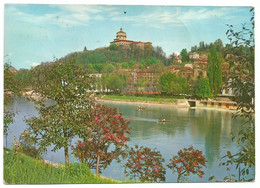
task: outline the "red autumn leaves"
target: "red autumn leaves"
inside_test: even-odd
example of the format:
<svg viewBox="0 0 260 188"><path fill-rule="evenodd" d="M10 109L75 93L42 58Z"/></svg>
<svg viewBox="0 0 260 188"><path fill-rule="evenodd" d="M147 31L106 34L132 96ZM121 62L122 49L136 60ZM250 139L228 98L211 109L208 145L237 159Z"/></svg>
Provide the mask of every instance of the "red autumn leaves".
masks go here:
<svg viewBox="0 0 260 188"><path fill-rule="evenodd" d="M172 168L173 173L177 172L178 174L177 182L179 182L181 180L182 176L189 176L192 172L192 174L196 174L201 178L203 177L204 173L201 169L203 166L206 166L206 161L205 156L202 155L202 151L196 150L192 147L188 147L190 148L184 148L184 149L179 151L178 154L178 156L174 156L172 157L174 158L170 159L170 163L166 166L169 167L171 170Z"/></svg>
<svg viewBox="0 0 260 188"><path fill-rule="evenodd" d="M126 175L130 177L131 178L137 178L142 182L156 182L165 181L165 175L166 171L162 164L164 161L159 151L153 150L149 148L141 146L140 149L136 144L135 148L130 148L128 155L129 155L128 159L125 165L126 171Z"/></svg>
<svg viewBox="0 0 260 188"><path fill-rule="evenodd" d="M124 155L124 151L123 150L126 146L126 142L130 139L126 136L130 131L129 125L130 121L125 120L122 116L122 114L117 114L117 110L108 107L104 105L97 104L93 110L91 115L92 119L92 123L87 128L89 133L83 140L85 141L79 141L75 149L74 147L74 155L82 162L87 162L90 168L94 168L98 167L99 172L102 168L104 169L111 163L113 159L119 159L119 156Z"/></svg>

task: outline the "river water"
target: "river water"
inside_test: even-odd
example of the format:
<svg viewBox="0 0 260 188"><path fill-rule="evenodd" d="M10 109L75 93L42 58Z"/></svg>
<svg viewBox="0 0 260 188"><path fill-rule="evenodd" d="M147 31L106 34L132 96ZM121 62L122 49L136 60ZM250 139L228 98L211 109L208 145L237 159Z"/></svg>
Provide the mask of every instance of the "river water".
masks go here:
<svg viewBox="0 0 260 188"><path fill-rule="evenodd" d="M223 167L219 167L221 157L225 155L227 151L235 152L240 149L236 143L231 141L231 133L237 135L245 120L241 118L235 119L232 118L232 112L226 111L199 109L177 108L176 106L154 105L143 105L147 110L137 110L138 105L134 104L103 102L100 103L113 108L117 108L119 112L123 114L126 119L131 120L131 131L130 140L128 144L130 147L138 144L146 147L155 148L161 152L165 161L164 167L169 163L169 159L181 149L191 146L202 151L206 158L207 162L207 167L203 168L205 175L202 179L194 175L189 176L190 182L207 182L209 177L213 175L219 180L223 180L224 177L231 174L238 175L234 167L231 167L229 172ZM33 116L37 116L37 112L33 103L28 101L23 97L15 98L8 108L18 112L14 118L14 122L10 126L7 139L7 147L11 149L13 141L13 136L18 137L27 127L23 119ZM120 180L123 180L123 169L121 164L114 162L107 168L103 171L102 175L108 177ZM56 152L52 152L50 147L42 158L56 162L64 163L64 154L63 149ZM177 176L173 174L170 169L166 168L166 182L176 182ZM158 123L158 119L165 119L170 121L164 124ZM77 160L70 154L70 162L77 162ZM251 170L250 177L254 178L254 170ZM72 139L71 145L75 144L77 139ZM4 146L6 146L5 138L4 140Z"/></svg>

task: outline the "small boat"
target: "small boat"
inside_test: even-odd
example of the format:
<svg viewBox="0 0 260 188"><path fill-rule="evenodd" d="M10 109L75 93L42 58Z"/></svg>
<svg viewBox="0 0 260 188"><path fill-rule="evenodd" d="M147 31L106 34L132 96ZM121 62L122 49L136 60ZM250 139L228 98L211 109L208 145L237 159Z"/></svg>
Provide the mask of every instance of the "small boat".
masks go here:
<svg viewBox="0 0 260 188"><path fill-rule="evenodd" d="M140 106L138 106L137 109L140 110L145 110L147 108Z"/></svg>
<svg viewBox="0 0 260 188"><path fill-rule="evenodd" d="M170 121L164 119L160 119L159 122L160 123L165 123Z"/></svg>

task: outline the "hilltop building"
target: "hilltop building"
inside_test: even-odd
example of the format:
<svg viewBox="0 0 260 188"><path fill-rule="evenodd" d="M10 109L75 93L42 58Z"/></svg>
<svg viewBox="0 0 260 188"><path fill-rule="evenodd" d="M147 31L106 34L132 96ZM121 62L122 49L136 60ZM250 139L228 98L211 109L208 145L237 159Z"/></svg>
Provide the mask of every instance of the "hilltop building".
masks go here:
<svg viewBox="0 0 260 188"><path fill-rule="evenodd" d="M131 48L132 45L134 45L143 49L144 49L145 44L146 45L152 45L152 43L150 42L144 42L138 41L126 40L126 34L123 30L121 27L120 30L116 35L116 39L113 40L115 41L110 42L110 46L112 44L116 44L117 46L121 46L125 48Z"/></svg>

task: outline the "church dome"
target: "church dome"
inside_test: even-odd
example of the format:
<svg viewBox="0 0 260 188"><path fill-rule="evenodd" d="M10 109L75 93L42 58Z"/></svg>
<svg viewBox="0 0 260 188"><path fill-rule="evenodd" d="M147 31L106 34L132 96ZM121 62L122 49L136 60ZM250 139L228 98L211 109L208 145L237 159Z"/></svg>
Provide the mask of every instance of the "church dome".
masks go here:
<svg viewBox="0 0 260 188"><path fill-rule="evenodd" d="M119 40L126 40L126 34L121 27L119 32L117 32L116 38Z"/></svg>

